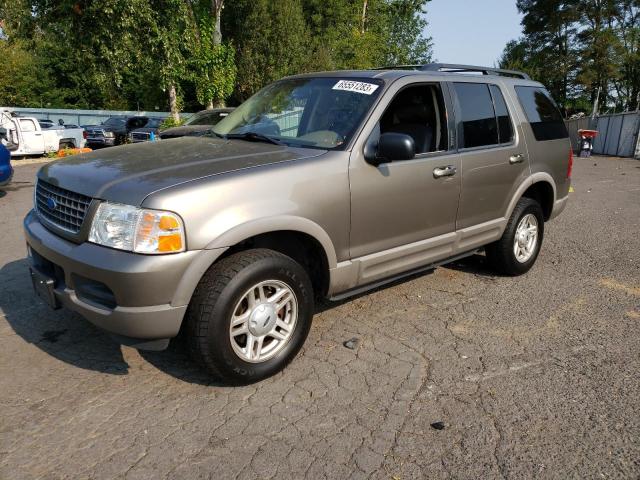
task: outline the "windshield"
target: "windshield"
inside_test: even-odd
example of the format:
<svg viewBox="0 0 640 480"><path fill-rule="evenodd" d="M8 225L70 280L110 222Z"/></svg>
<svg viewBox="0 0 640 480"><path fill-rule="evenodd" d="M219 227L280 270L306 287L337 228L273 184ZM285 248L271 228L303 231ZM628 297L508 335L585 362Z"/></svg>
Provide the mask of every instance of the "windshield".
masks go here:
<svg viewBox="0 0 640 480"><path fill-rule="evenodd" d="M306 78L286 79L272 84L261 90L232 112L212 129L215 134L232 136L253 133L269 137L290 146L298 146L328 149L341 149L347 145L366 113L370 109L381 90L382 81L375 79L348 79L326 78Z"/></svg>
<svg viewBox="0 0 640 480"><path fill-rule="evenodd" d="M229 114L226 112L210 112L202 113L203 112L194 114L189 120L186 121L184 125L207 125L211 126L215 125L223 118Z"/></svg>

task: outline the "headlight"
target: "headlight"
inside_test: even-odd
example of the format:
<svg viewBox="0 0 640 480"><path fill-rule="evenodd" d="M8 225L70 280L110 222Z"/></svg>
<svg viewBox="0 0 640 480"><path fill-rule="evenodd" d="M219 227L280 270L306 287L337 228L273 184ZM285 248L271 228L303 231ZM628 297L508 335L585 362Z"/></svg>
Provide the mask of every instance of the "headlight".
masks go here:
<svg viewBox="0 0 640 480"><path fill-rule="evenodd" d="M108 138L114 138L115 136L114 132L108 131L106 132L104 132L104 136Z"/></svg>
<svg viewBox="0 0 640 480"><path fill-rule="evenodd" d="M174 213L162 211L143 209L126 205L103 202L99 206L94 217L89 234L89 241L101 245L113 248L147 254L157 254L181 252L185 250L185 241L184 228L180 217Z"/></svg>

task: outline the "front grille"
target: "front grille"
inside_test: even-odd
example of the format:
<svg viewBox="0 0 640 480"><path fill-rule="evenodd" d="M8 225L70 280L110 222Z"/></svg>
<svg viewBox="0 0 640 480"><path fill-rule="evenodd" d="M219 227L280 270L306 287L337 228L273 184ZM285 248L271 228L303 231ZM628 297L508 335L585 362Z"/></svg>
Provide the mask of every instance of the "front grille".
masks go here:
<svg viewBox="0 0 640 480"><path fill-rule="evenodd" d="M70 191L50 184L38 179L35 192L35 205L37 213L49 223L61 229L71 233L76 234L80 231L88 208L91 201L91 197L76 193Z"/></svg>

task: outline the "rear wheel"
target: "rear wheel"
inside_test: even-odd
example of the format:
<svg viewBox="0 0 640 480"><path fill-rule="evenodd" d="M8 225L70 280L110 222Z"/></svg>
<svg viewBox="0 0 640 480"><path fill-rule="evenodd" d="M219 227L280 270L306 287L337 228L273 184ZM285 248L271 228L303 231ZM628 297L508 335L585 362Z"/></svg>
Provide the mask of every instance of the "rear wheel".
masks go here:
<svg viewBox="0 0 640 480"><path fill-rule="evenodd" d="M255 249L231 255L215 264L206 272L196 290L187 312L187 340L192 357L215 375L232 384L244 384L259 381L280 371L293 359L302 346L309 332L313 311L313 295L311 282L303 267L290 258L277 252L265 249Z"/></svg>
<svg viewBox="0 0 640 480"><path fill-rule="evenodd" d="M542 209L538 202L532 199L524 197L519 200L514 209L501 239L486 247L487 258L492 267L501 273L508 275L520 275L526 273L534 264L541 248L544 232L544 219Z"/></svg>

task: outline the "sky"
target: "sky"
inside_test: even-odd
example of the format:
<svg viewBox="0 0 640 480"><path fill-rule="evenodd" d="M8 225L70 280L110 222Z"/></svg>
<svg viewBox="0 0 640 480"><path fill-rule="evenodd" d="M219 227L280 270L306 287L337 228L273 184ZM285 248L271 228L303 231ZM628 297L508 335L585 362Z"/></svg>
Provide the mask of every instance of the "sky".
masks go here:
<svg viewBox="0 0 640 480"><path fill-rule="evenodd" d="M508 41L519 37L521 33L520 16L515 5L517 0L432 0L427 5L427 19L429 24L425 33L433 39L434 57L439 63L453 63L486 66L494 66Z"/></svg>

